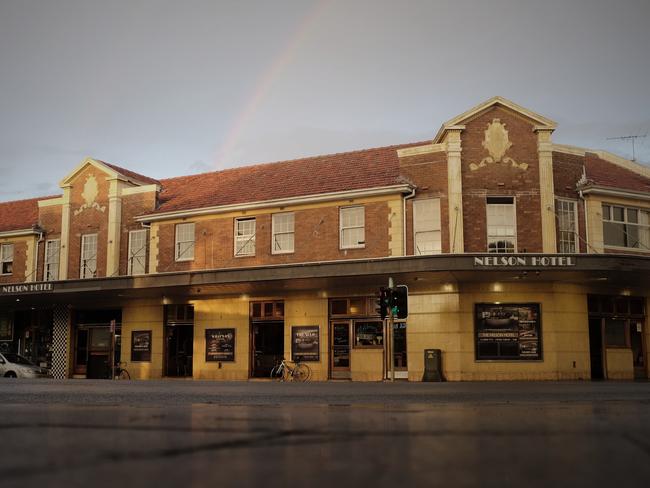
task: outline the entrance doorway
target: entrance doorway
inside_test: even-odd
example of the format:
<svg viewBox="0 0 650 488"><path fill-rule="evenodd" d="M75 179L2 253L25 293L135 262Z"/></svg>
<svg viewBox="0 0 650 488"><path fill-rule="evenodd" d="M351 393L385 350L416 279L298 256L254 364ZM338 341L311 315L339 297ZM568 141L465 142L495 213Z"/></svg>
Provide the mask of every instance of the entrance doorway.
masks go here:
<svg viewBox="0 0 650 488"><path fill-rule="evenodd" d="M604 379L603 345L602 319L597 319L591 318L589 321L589 343L590 351L591 373L591 380L599 380Z"/></svg>
<svg viewBox="0 0 650 488"><path fill-rule="evenodd" d="M165 311L163 371L165 376L170 377L193 377L194 309L192 305L165 305Z"/></svg>
<svg viewBox="0 0 650 488"><path fill-rule="evenodd" d="M284 301L260 301L258 302L250 302L250 318L251 322L250 335L250 377L257 378L269 378L272 370L276 363L284 358Z"/></svg>
<svg viewBox="0 0 650 488"><path fill-rule="evenodd" d="M634 376L635 379L643 379L647 378L644 349L643 344L643 323L640 321L630 321L630 327L629 331L630 341L633 356Z"/></svg>
<svg viewBox="0 0 650 488"><path fill-rule="evenodd" d="M350 350L351 346L350 321L332 321L330 326L331 350L330 375L332 379L351 379L351 357Z"/></svg>
<svg viewBox="0 0 650 488"><path fill-rule="evenodd" d="M91 379L111 379L111 365L120 358L120 352L121 310L77 310L74 315L74 347L73 376Z"/></svg>
<svg viewBox="0 0 650 488"><path fill-rule="evenodd" d="M165 325L165 376L172 377L192 377L193 353L193 325L184 324L182 325Z"/></svg>
<svg viewBox="0 0 650 488"><path fill-rule="evenodd" d="M407 348L406 332L407 328L406 322L395 322L393 330L393 358L394 362L395 378L400 379L408 379Z"/></svg>
<svg viewBox="0 0 650 488"><path fill-rule="evenodd" d="M271 371L277 362L281 360L284 356L284 321L269 321L265 322L252 322L252 348L254 352L253 357L252 372L251 376L258 378L270 378Z"/></svg>

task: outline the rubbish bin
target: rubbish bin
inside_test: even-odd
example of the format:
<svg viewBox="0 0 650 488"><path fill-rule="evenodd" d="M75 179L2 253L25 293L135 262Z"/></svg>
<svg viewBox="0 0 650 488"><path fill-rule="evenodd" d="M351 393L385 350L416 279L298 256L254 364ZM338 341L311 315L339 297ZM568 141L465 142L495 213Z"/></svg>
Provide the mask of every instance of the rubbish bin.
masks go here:
<svg viewBox="0 0 650 488"><path fill-rule="evenodd" d="M445 381L442 371L442 351L439 349L424 349L424 373L422 381L425 382L440 382Z"/></svg>

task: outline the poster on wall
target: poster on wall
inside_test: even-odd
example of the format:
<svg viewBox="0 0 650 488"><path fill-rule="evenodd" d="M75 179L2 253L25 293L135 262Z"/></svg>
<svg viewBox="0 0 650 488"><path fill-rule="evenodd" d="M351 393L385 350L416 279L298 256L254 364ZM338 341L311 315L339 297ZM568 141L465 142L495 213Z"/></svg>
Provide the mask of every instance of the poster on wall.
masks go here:
<svg viewBox="0 0 650 488"><path fill-rule="evenodd" d="M536 303L526 304L475 304L475 325L476 359L511 360L542 360L541 323L540 305Z"/></svg>
<svg viewBox="0 0 650 488"><path fill-rule="evenodd" d="M221 328L219 329L208 329L205 331L206 335L206 361L235 361L235 328Z"/></svg>
<svg viewBox="0 0 650 488"><path fill-rule="evenodd" d="M307 362L316 362L320 360L319 352L320 348L319 339L319 326L292 326L291 344L292 360L294 361Z"/></svg>
<svg viewBox="0 0 650 488"><path fill-rule="evenodd" d="M152 333L149 329L148 331L132 331L131 354L131 361L138 362L147 362L151 361L151 343Z"/></svg>
<svg viewBox="0 0 650 488"><path fill-rule="evenodd" d="M7 314L0 314L0 341L13 341L13 323L10 316Z"/></svg>

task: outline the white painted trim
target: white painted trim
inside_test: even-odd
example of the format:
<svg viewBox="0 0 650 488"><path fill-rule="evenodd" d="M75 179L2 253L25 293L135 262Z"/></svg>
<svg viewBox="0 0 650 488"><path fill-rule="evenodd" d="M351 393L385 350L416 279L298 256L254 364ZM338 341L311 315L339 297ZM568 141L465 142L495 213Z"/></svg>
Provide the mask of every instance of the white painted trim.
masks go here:
<svg viewBox="0 0 650 488"><path fill-rule="evenodd" d="M70 172L65 178L60 181L59 186L63 188L70 185L71 180L82 170L88 165L91 165L102 171L107 174L109 178L113 179L117 178L120 179L124 179L121 175L111 168L102 162L89 157L87 157Z"/></svg>
<svg viewBox="0 0 650 488"><path fill-rule="evenodd" d="M348 205L346 206L339 207L339 250L356 249L361 249L366 247L366 226L365 209L365 205ZM354 208L361 208L363 212L363 220L364 240L362 244L357 243L356 245L352 245L344 246L343 239L343 228L341 215L343 210L351 209Z"/></svg>
<svg viewBox="0 0 650 488"><path fill-rule="evenodd" d="M474 117L495 105L501 105L530 119L536 122L535 130L553 130L557 127L557 123L549 119L527 109L509 100L499 96L495 96L477 105L465 112L451 119L443 124L433 140L433 143L440 143L444 138L444 134L448 131L468 120Z"/></svg>
<svg viewBox="0 0 650 488"><path fill-rule="evenodd" d="M295 212L291 211L287 212L278 212L271 214L271 255L291 254L295 253ZM275 228L276 226L275 221L275 217L281 215L287 215L290 214L293 216L293 249L289 251L290 250L282 251L283 250L278 251L274 249Z"/></svg>
<svg viewBox="0 0 650 488"><path fill-rule="evenodd" d="M576 230L575 231L575 254L580 254L580 236L579 231L580 227L578 209L579 201L578 199L574 199L556 196L555 198L556 202L572 203L574 205L574 209L573 213ZM558 219L558 232L556 236L557 244L557 252L560 253L559 249L561 244L560 239L560 234L561 230L559 227L559 212L556 204L555 211L555 219Z"/></svg>
<svg viewBox="0 0 650 488"><path fill-rule="evenodd" d="M63 196L44 200L39 200L38 203L38 207L40 208L52 206L62 205L64 202Z"/></svg>
<svg viewBox="0 0 650 488"><path fill-rule="evenodd" d="M384 187L318 194L314 195L279 199L253 202L241 204L235 204L207 207L195 209L174 211L157 214L145 214L134 219L139 222L149 222L214 214L257 209L272 207L276 207L333 201L376 196L388 195L398 193L406 193L411 191L413 186L406 184Z"/></svg>
<svg viewBox="0 0 650 488"><path fill-rule="evenodd" d="M0 238L22 237L23 236L37 235L41 233L31 228L29 229L23 229L10 231L6 231L0 232Z"/></svg>
<svg viewBox="0 0 650 488"><path fill-rule="evenodd" d="M126 196L143 193L151 192L155 192L159 191L160 186L155 184L146 185L140 186L130 187L122 189L122 196Z"/></svg>
<svg viewBox="0 0 650 488"><path fill-rule="evenodd" d="M627 191L604 187L596 186L590 186L582 189L582 194L594 194L614 196L639 200L645 200L650 201L650 194L645 192Z"/></svg>
<svg viewBox="0 0 650 488"><path fill-rule="evenodd" d="M397 154L399 158L433 153L440 152L444 152L446 149L446 144L441 143L439 144L430 144L400 149L397 150Z"/></svg>

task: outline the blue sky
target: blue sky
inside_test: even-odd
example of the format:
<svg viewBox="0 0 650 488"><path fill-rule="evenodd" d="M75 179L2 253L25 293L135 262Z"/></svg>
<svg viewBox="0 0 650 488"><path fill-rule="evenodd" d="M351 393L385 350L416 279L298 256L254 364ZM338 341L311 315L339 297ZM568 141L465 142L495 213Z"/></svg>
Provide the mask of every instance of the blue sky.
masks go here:
<svg viewBox="0 0 650 488"><path fill-rule="evenodd" d="M158 178L262 162L430 139L443 122L491 96L500 95L559 122L554 141L606 150L631 158L631 144L606 138L650 133L650 4L647 0L447 1L323 0L319 1L113 0L0 0L0 166L3 176L0 201L58 193L58 181L88 155ZM650 137L637 141L637 160L650 162Z"/></svg>

